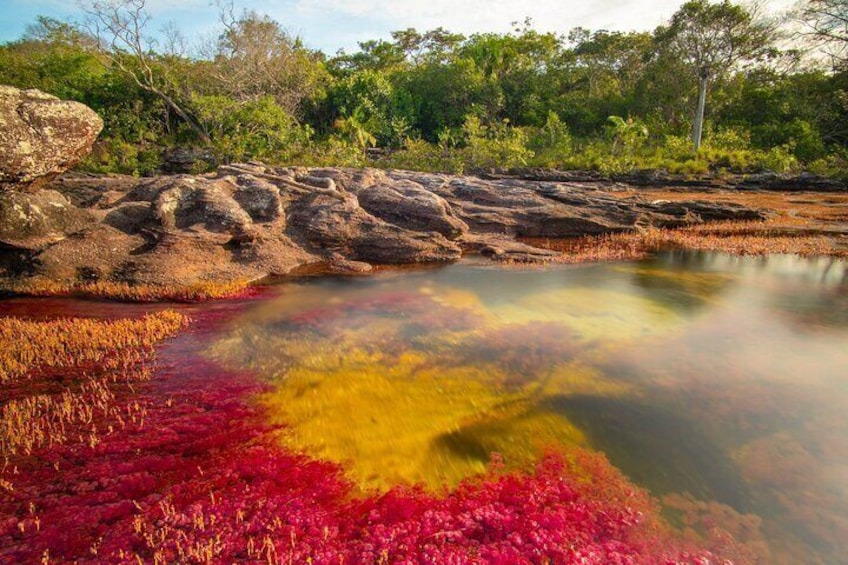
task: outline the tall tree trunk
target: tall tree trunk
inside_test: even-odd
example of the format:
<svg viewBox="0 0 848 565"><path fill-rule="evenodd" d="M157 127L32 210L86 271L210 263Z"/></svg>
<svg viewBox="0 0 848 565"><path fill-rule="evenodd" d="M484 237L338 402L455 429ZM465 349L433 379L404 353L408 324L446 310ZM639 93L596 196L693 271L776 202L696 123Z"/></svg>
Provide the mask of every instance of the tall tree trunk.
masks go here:
<svg viewBox="0 0 848 565"><path fill-rule="evenodd" d="M708 67L701 67L699 74L699 95L698 104L694 121L692 138L695 151L699 150L701 144L702 138L706 99L709 76L710 72Z"/></svg>

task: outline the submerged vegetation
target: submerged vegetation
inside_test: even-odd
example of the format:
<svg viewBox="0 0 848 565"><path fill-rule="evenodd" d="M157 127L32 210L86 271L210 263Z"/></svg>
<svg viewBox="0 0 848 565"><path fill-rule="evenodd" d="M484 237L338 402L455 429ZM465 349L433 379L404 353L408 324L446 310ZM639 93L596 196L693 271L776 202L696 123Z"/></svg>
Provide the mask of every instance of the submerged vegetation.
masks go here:
<svg viewBox="0 0 848 565"><path fill-rule="evenodd" d="M186 327L188 318L176 312L167 310L138 319L102 321L79 318L39 321L11 318L0 318L0 340L4 345L0 355L0 381L5 391L0 420L0 456L6 459L19 454L30 455L42 448L78 441L94 447L101 441L101 436L117 427L143 420L145 409L133 400L118 399L119 391L135 382L151 378L147 365L152 358L155 345Z"/></svg>
<svg viewBox="0 0 848 565"><path fill-rule="evenodd" d="M632 484L602 456L577 447L568 438L548 436L525 458L503 441L505 457L477 454L471 479L453 478L449 489L433 491L403 481L371 490L356 466L340 465L278 440L291 432L310 435L309 403L299 394L287 401L244 369L232 373L198 355L199 351L182 343L151 364L151 346L185 326L186 317L168 310L131 320L3 320L6 342L4 366L9 376L4 388L2 496L0 500L0 559L21 562L164 562L209 563L228 561L343 563L416 561L463 562L707 563L719 556L740 563L755 562L752 551L717 528L680 534L663 523L656 502ZM460 350L447 347L455 335L484 352L515 340L510 328L479 336L474 313L446 306L426 295L386 295L367 306L376 314L395 311L412 317L388 316L376 331L358 304L323 305L288 317L292 348L264 360L284 365L292 352L331 364L335 357L304 336L325 336L345 351L350 338L385 337L385 355L397 354L397 370L384 373L385 382L410 383L417 398L425 389L440 390L439 399L476 402L476 391L449 391L450 376L424 375L425 359L390 338L399 329L411 339L446 339L443 349L453 359ZM552 350L567 356L573 342L540 325L538 348L524 356L503 355L503 370L545 372ZM466 421L503 420L507 406L493 412L482 404L455 415ZM345 385L390 406L397 396L374 395L375 378L363 376ZM294 392L320 376L307 365L287 374ZM522 395L523 385L493 372L487 380ZM210 332L221 323L197 314L192 332ZM527 417L525 433L537 433L558 418L552 414L539 422ZM377 358L350 358L352 375L366 363L377 378ZM368 422L346 420L347 412L337 411L330 420L358 430ZM277 399L290 416L265 423ZM328 407L345 400L326 389L320 395ZM568 386L585 391L590 379L577 379ZM446 293L448 303L463 304L463 298ZM229 339L228 353L239 354L238 343ZM571 440L580 441L577 431L565 425ZM111 358L122 359L114 368L102 361ZM386 425L403 414L387 414ZM256 404L254 398L276 399Z"/></svg>
<svg viewBox="0 0 848 565"><path fill-rule="evenodd" d="M737 293L735 275L709 271L665 271L652 263L539 272L500 269L493 285L491 268L457 270L465 285L488 281L479 288L445 284L443 270L365 280L290 284L260 305L254 300L185 307L192 319L168 309L130 319L109 317L127 307L137 312L148 307L89 302L86 319L39 318L38 300L29 299L32 318L0 318L4 374L0 482L0 560L14 562L256 562L371 563L409 561L488 563L745 563L795 561L807 551L798 534L781 537L766 514L762 520L747 507L754 498L794 523L814 504L820 521L805 523L805 530L839 549L840 498L826 493L826 480L783 491L783 485L811 475L804 462L818 461L802 447L809 431L775 428L761 414L777 414L790 396L799 416L839 434L829 415L808 409L818 383L805 382L805 395L768 384L766 366L749 382L730 379L753 370L691 338L687 316ZM696 428L676 404L653 405L673 392L682 379L704 424ZM824 375L802 354L774 360L784 371L802 368ZM622 445L622 436L651 455L634 469ZM812 447L836 465L841 452L824 436ZM819 303L811 301L807 310L788 310L780 315L802 325ZM731 343L743 344L759 333L737 322ZM651 495L632 484L622 471L650 479ZM700 334L716 322L713 315L697 316ZM739 421L745 433L722 433L720 426ZM680 427L687 433L683 447L668 443ZM706 364L705 373L687 377L690 365ZM182 330L182 335L154 353L156 344ZM600 286L585 275L604 268ZM623 280L639 286L637 293L624 292ZM640 378L633 370L659 365ZM839 370L844 352L830 359Z"/></svg>
<svg viewBox="0 0 848 565"><path fill-rule="evenodd" d="M40 90L88 104L105 119L104 135L82 168L96 172L150 173L162 165L162 155L175 147L193 147L196 170L231 161L262 160L272 164L364 165L459 172L492 167L530 166L588 169L611 173L650 168L690 174L763 171L796 172L803 169L834 176L845 176L848 110L844 98L846 79L844 26L837 25L844 3L809 0L795 17L778 22L755 10L725 1L689 0L667 22L652 32L615 32L577 28L562 34L538 32L529 20L506 34L480 33L466 37L440 28L424 32L410 29L393 32L390 39L362 41L357 52L329 55L311 50L274 20L255 12L236 13L230 4L220 2L222 29L217 37L203 41L171 31L162 43L150 39L154 26L142 0L85 3L89 17L86 22L66 23L41 16L19 40L0 45L0 83ZM800 18L811 33L795 34L795 49L779 49ZM802 56L814 47L824 48L832 58ZM705 94L704 122L698 109L699 90ZM693 129L698 131L699 148L692 143Z"/></svg>

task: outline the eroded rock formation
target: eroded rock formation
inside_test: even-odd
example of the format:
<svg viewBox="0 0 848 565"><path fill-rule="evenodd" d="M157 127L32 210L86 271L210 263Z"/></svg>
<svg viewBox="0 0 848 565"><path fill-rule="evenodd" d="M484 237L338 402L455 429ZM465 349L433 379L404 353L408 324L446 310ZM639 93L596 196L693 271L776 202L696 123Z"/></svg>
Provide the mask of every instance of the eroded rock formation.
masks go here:
<svg viewBox="0 0 848 565"><path fill-rule="evenodd" d="M207 280L253 280L269 275L285 275L304 265L321 264L336 272L367 272L373 265L453 261L472 250L497 260L548 261L557 254L515 240L520 236L561 238L628 231L648 226L670 227L721 219L746 220L763 218L762 213L736 205L698 201L653 203L639 197L624 199L612 196L597 183L531 181L511 178L484 180L476 177L380 170L277 168L255 163L221 167L215 174L163 176L144 179L67 174L35 194L17 194L0 207L0 268L9 276L37 277L66 283L102 280L181 285Z"/></svg>

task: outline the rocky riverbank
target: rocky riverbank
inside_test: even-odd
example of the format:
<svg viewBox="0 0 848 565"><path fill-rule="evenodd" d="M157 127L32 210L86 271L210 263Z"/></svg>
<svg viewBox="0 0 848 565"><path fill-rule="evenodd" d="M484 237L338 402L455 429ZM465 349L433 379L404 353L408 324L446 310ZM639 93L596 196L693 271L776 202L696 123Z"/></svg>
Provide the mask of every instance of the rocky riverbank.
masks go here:
<svg viewBox="0 0 848 565"><path fill-rule="evenodd" d="M227 290L269 276L284 276L314 267L337 273L368 273L376 265L450 262L472 252L503 262L543 262L560 260L574 246L550 243L580 241L581 257L597 258L600 254L585 250L599 242L642 249L668 242L687 244L678 237L656 236L663 230L688 230L717 222L764 222L780 204L758 198L754 189L774 189L775 178L741 181L733 185L704 184L655 172L610 179L587 174L552 171L494 171L474 177L392 170L328 168L274 167L259 163L231 164L204 175L164 175L147 178L62 173L86 154L103 124L95 114L81 104L63 102L42 93L0 87L0 155L6 160L0 172L0 289L23 291L72 289L98 284L105 294L137 296L141 287L196 289L205 285ZM789 189L819 189L812 202L822 202L824 191L839 191L837 184L815 177L784 179ZM747 195L743 200L715 197L727 191ZM843 191L832 203L844 211ZM204 296L204 292L176 290L188 296ZM842 227L846 213L833 218ZM600 257L627 257L603 251ZM784 209L784 216L799 216Z"/></svg>
<svg viewBox="0 0 848 565"><path fill-rule="evenodd" d="M763 219L766 213L737 204L694 199L674 202L666 199L652 201L637 195L622 199L600 184L476 178L400 171L338 169L277 168L255 163L221 167L215 174L163 176L144 179L67 174L35 192L4 191L0 196L0 261L6 278L54 281L61 284L106 281L183 287L205 281L255 280L271 275L286 275L305 265L322 264L335 272L368 272L373 265L456 261L465 253L479 253L499 261L549 261L559 253L517 241L520 237L556 239L637 231L648 227L674 228L721 220L746 221Z"/></svg>

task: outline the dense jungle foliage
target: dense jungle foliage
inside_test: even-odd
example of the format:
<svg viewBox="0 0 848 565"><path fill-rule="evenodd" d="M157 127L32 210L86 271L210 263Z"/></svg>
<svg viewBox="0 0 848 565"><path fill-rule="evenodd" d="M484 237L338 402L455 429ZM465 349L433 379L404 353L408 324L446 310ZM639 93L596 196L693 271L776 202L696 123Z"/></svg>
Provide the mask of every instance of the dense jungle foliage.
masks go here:
<svg viewBox="0 0 848 565"><path fill-rule="evenodd" d="M809 0L783 21L768 21L755 10L725 1L690 0L653 33L576 29L562 35L537 32L529 20L505 34L481 33L466 37L440 28L425 32L409 29L393 33L390 40L364 41L357 52L330 56L309 49L274 20L254 12L235 13L231 6L221 5L221 33L213 40L193 43L171 25L154 40L147 35L153 27L142 0L88 1L86 22L69 24L41 16L19 40L0 45L0 84L38 89L92 106L106 121L100 141L81 167L92 172L152 173L161 165L164 150L188 146L207 157L196 166L255 159L278 164L372 165L457 172L489 167L536 166L616 172L649 168L685 173L778 171L845 176L848 157L848 0ZM700 90L706 97L701 145L694 144Z"/></svg>

